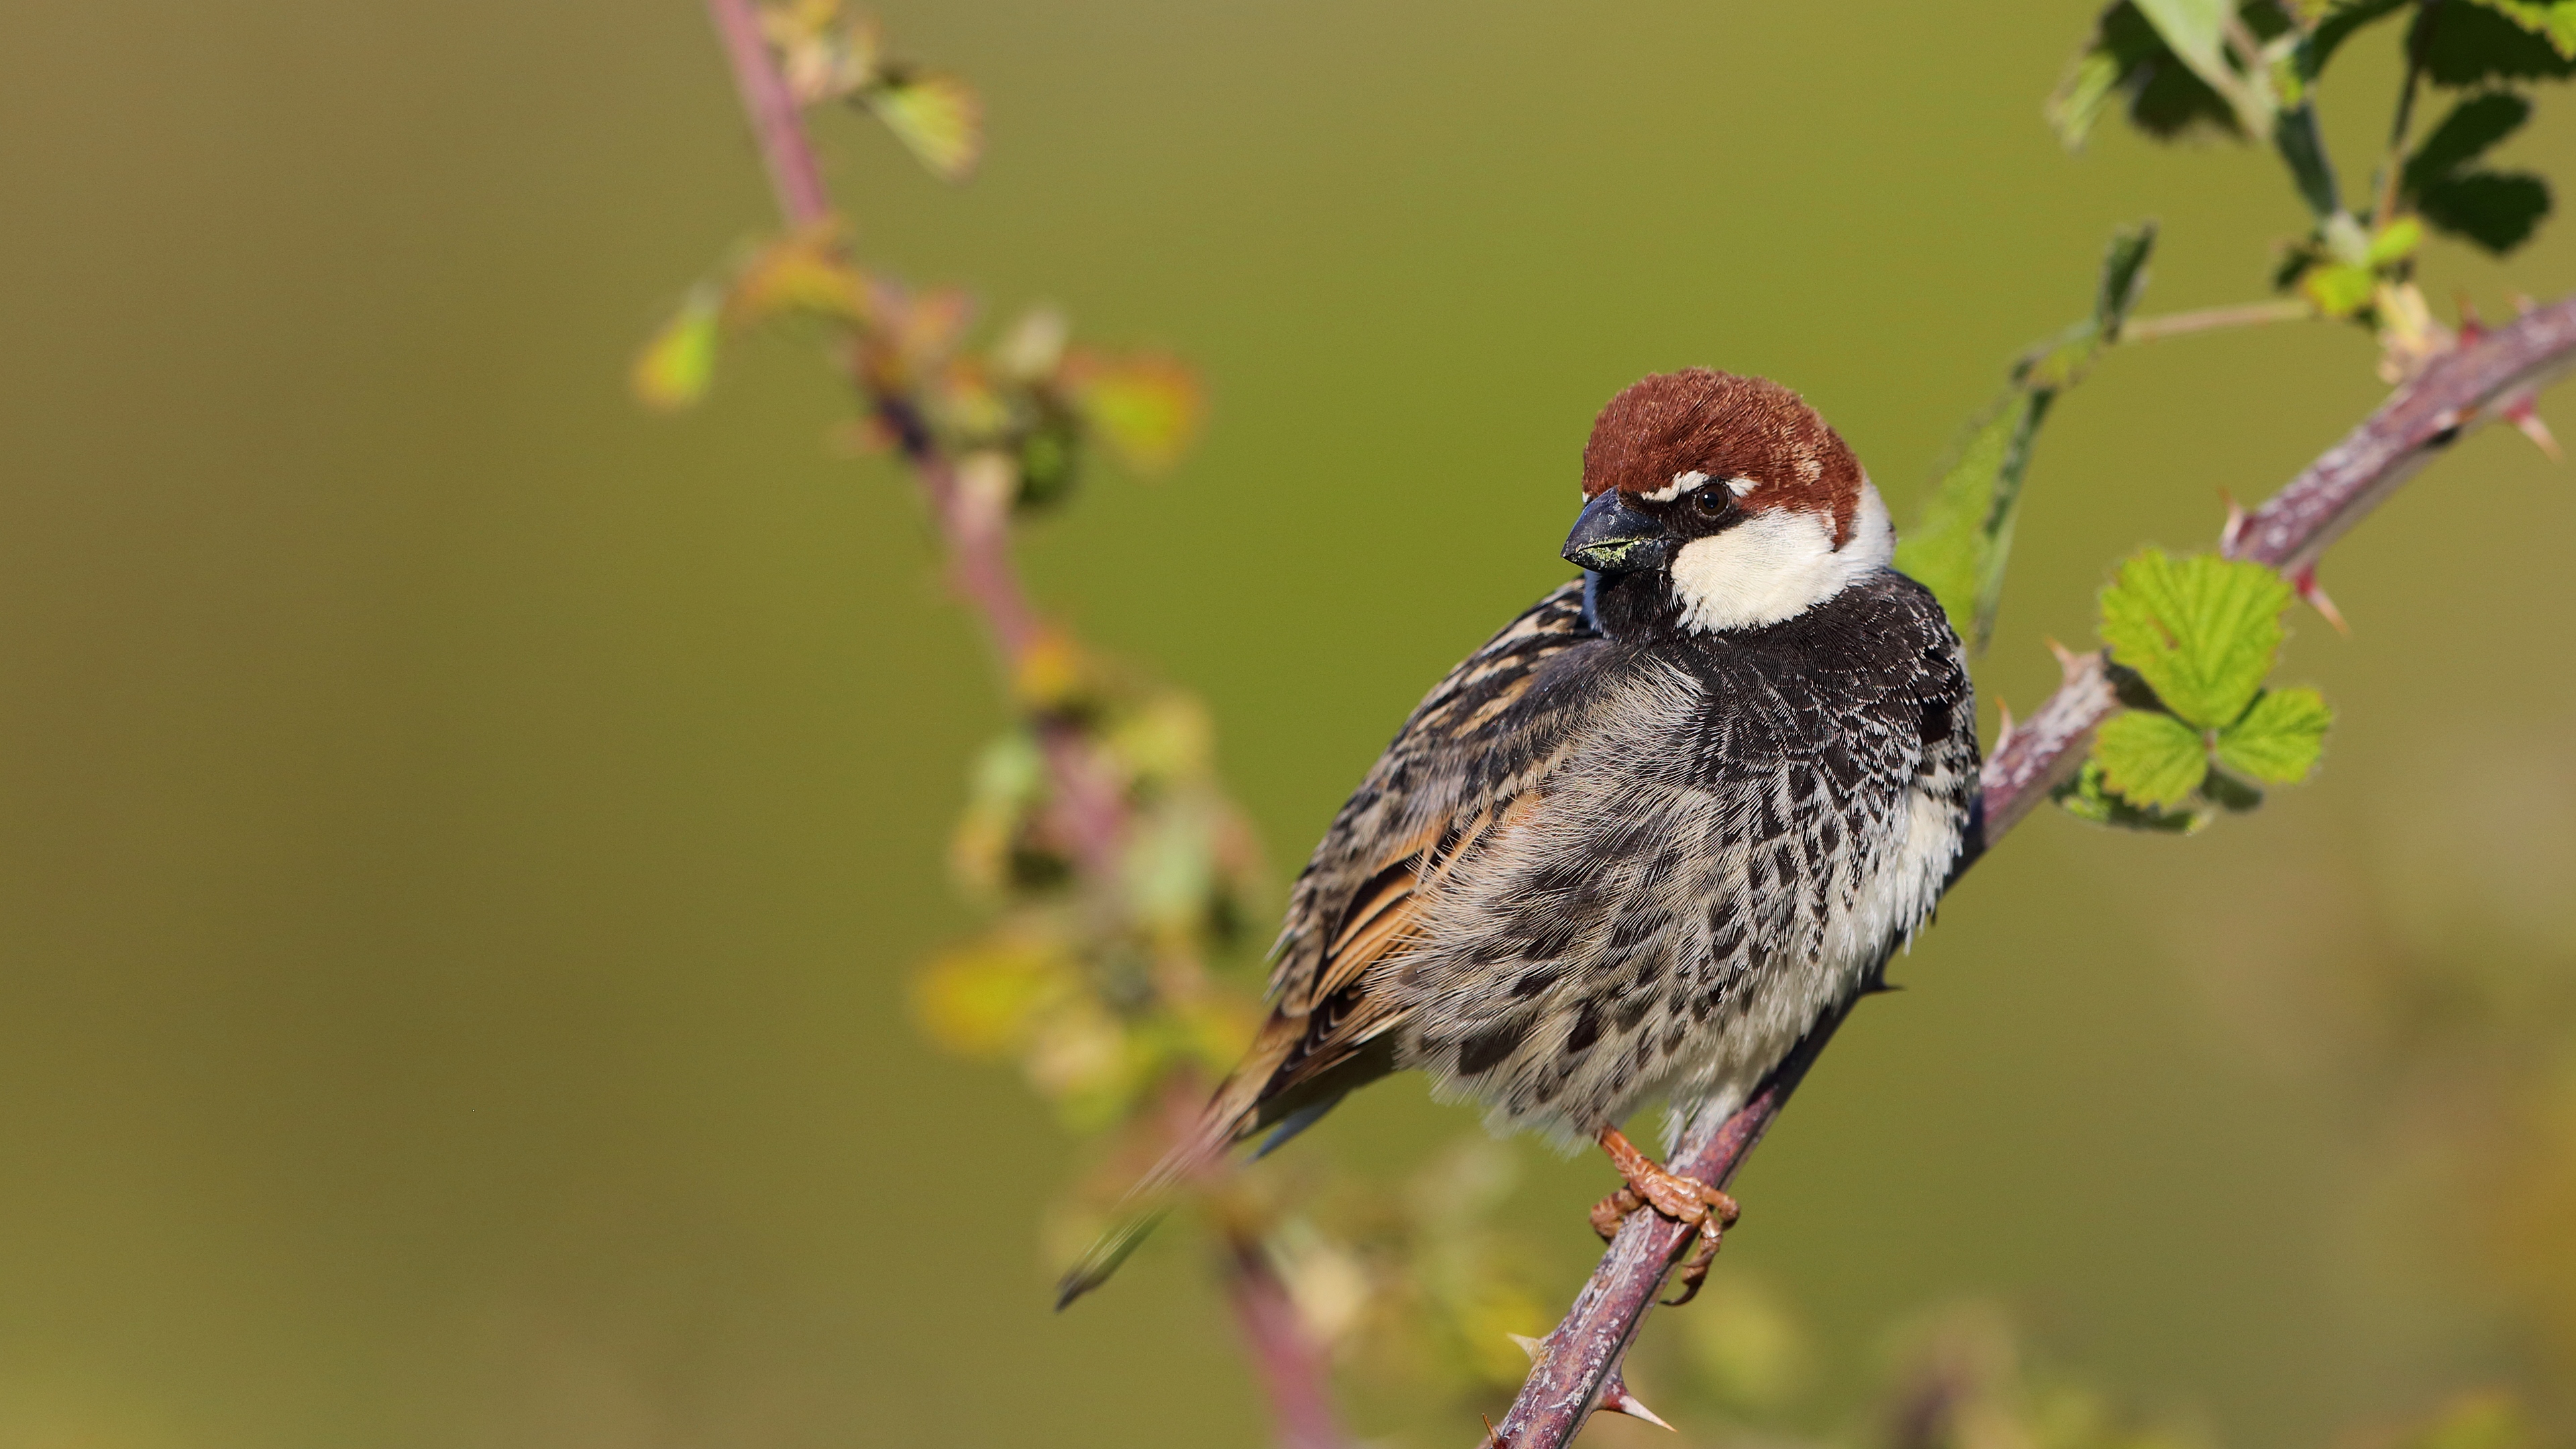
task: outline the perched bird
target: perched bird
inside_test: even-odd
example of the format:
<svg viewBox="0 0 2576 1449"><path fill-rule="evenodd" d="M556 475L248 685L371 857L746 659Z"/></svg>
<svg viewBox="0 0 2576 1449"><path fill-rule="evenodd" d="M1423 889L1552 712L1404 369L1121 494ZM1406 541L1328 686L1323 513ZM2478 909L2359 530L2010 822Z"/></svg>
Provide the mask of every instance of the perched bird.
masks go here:
<svg viewBox="0 0 2576 1449"><path fill-rule="evenodd" d="M1267 1023L1194 1128L1129 1198L1132 1214L1063 1279L1059 1307L1099 1284L1149 1228L1172 1190L1265 1130L1264 1150L1307 1126L1354 1088L1400 1068L1427 1072L1440 1098L1481 1102L1489 1126L1602 1144L1627 1184L1593 1212L1604 1236L1640 1205L1700 1226L1705 1257L1735 1210L1724 1194L1667 1171L1628 1142L1617 1125L1651 1097L1665 1097L1678 1124L1701 1112L1732 1112L1824 1013L1877 984L1889 957L1928 917L1973 831L1978 766L1972 691L1959 642L1929 590L1890 569L1894 535L1886 508L1847 444L1793 392L1771 381L1694 368L1640 380L1601 410L1582 456L1583 505L1562 555L1584 571L1512 621L1429 693L1337 816L1295 886L1276 948Z"/></svg>

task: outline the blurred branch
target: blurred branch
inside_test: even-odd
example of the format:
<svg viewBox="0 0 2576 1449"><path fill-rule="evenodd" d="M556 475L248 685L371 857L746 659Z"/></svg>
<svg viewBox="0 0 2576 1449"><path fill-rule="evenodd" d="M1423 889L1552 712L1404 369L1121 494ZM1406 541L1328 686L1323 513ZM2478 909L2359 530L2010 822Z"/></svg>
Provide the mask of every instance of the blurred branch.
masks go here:
<svg viewBox="0 0 2576 1449"><path fill-rule="evenodd" d="M1049 631L1030 600L1010 557L1007 500L974 488L942 446L901 368L884 365L865 337L844 342L841 362L865 409L886 434L914 479L940 535L951 584L982 623L1011 680L1047 642ZM1237 1241L1228 1255L1228 1287L1253 1360L1274 1407L1278 1440L1284 1449L1335 1449L1350 1442L1334 1418L1329 1391L1329 1363L1305 1331L1283 1285L1255 1244ZM706 0L709 13L726 49L734 80L784 219L792 232L822 228L836 216L796 99L771 51L755 0ZM1035 723L1053 787L1054 808L1086 885L1099 890L1115 890L1131 814L1121 794L1097 773L1073 726L1042 711Z"/></svg>
<svg viewBox="0 0 2576 1449"><path fill-rule="evenodd" d="M2314 564L2325 548L2437 453L2477 424L2527 411L2534 391L2576 364L2576 297L2532 310L2435 358L2356 428L2250 516L2232 515L2219 548L2228 557L2259 562L2290 576L2314 600ZM1518 1398L1490 1443L1505 1449L1557 1449L1580 1430L1654 1303L1654 1294L1693 1237L1693 1229L1654 1213L1631 1213L1563 1321L1545 1340ZM1962 871L2082 764L2094 730L2118 708L2102 653L2065 656L2065 683L2028 721L2008 729L1984 767L1981 827L1961 865ZM1837 1012L1822 1019L1747 1103L1725 1119L1690 1123L1672 1155L1673 1170L1723 1188L1764 1135L1843 1017Z"/></svg>
<svg viewBox="0 0 2576 1449"><path fill-rule="evenodd" d="M2292 299L2143 316L2130 318L2120 327L2119 340L2125 343L2142 342L2226 328L2311 319L2318 315L2312 305L2303 300Z"/></svg>
<svg viewBox="0 0 2576 1449"><path fill-rule="evenodd" d="M1340 1428L1329 1396L1330 1360L1325 1346L1308 1333L1286 1286L1258 1239L1237 1231L1226 1234L1227 1291L1269 1404L1280 1449L1345 1449L1352 1443Z"/></svg>
<svg viewBox="0 0 2576 1449"><path fill-rule="evenodd" d="M1014 672L1041 639L1043 626L1012 566L1003 500L979 498L964 486L954 461L941 450L914 396L888 382L892 370L870 367L865 341L846 342L842 362L868 411L893 439L940 530L952 585L981 618L1006 670ZM798 105L768 47L754 0L707 0L708 10L727 50L737 89L784 218L792 231L818 227L836 216ZM1088 766L1072 732L1058 722L1041 720L1038 730L1056 788L1057 816L1088 877L1107 881L1117 869L1117 848L1126 824L1120 801Z"/></svg>

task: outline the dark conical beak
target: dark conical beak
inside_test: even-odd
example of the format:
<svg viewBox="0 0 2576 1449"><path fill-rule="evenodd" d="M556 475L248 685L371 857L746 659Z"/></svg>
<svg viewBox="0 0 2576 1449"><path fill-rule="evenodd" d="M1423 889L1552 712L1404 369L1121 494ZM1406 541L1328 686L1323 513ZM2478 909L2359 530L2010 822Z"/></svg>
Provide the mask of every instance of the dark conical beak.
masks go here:
<svg viewBox="0 0 2576 1449"><path fill-rule="evenodd" d="M1626 505L1621 490L1612 486L1586 503L1564 548L1562 556L1582 569L1604 574L1617 574L1664 567L1670 560L1674 538L1662 523Z"/></svg>

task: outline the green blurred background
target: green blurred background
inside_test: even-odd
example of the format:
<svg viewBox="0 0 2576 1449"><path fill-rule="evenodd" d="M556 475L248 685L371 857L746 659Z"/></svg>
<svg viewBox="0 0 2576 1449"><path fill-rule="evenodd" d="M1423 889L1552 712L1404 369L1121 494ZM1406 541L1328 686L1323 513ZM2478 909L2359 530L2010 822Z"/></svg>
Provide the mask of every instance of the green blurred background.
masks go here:
<svg viewBox="0 0 2576 1449"><path fill-rule="evenodd" d="M619 1446L1262 1442L1257 1400L1186 1233L1067 1318L1049 1314L1035 1223L1081 1151L1008 1074L939 1056L905 1020L907 973L972 924L941 863L970 755L1001 721L985 653L936 580L912 500L889 465L827 444L847 401L802 345L748 347L692 417L645 417L622 391L627 360L684 285L771 214L710 30L693 4L140 4L0 7L0 1446ZM1860 6L885 3L898 46L976 81L990 106L986 170L951 193L855 118L821 123L829 164L873 262L1193 358L1214 396L1205 444L1162 483L1104 478L1025 547L1035 585L1091 638L1202 692L1281 883L1408 706L1448 663L1553 580L1592 411L1641 372L1707 362L1799 387L1852 441L1901 512L2015 350L2082 314L2110 228L2152 214L2166 227L2146 311L2253 299L2299 213L2270 156L2233 146L2156 150L2110 125L2080 159L2059 153L2037 110L2090 19L2087 3ZM2335 1063L2343 951L2468 933L2563 972L2576 955L2576 675L2563 666L2576 486L2503 431L2473 438L2335 553L2327 577L2355 639L2302 615L2287 667L2345 710L2320 780L2190 842L2111 835L2048 814L1982 866L1833 1051L1748 1174L1725 1270L1765 1280L1814 1321L1829 1369L1816 1414L1868 1374L1888 1323L1964 1293L2002 1297L2066 1360L2235 1444L2309 1444L2512 1366L2486 1325L2474 1223L2385 1205L2385 1122ZM2377 400L2366 336L2320 324L2162 343L2118 354L2051 420L1984 689L2028 709L2055 678L2041 638L2083 639L2106 566L2140 541L2202 544L2222 506L2279 485ZM1472 1125L1402 1080L1355 1100L1324 1133L1360 1168L1392 1176ZM1543 1163L1511 1208L1562 1294L1587 1266L1598 1163ZM2437 242L2426 289L2495 311L2576 286L2565 222L2506 268ZM2396 41L2374 31L2325 99L2349 183L2377 148ZM2569 176L2576 116L2549 95L2506 159Z"/></svg>

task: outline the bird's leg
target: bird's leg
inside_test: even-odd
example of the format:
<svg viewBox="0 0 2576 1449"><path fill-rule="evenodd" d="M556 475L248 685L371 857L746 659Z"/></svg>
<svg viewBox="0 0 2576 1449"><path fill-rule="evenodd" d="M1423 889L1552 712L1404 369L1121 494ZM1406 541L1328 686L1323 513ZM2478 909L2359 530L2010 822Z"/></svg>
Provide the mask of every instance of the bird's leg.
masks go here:
<svg viewBox="0 0 2576 1449"><path fill-rule="evenodd" d="M1639 1150L1616 1128L1604 1129L1598 1141L1628 1184L1596 1204L1589 1214L1593 1227L1605 1240L1614 1235L1621 1220L1642 1206L1650 1206L1665 1216L1697 1228L1702 1245L1682 1270L1680 1295L1668 1306L1678 1306L1694 1297L1707 1274L1721 1240L1723 1229L1738 1220L1739 1207L1727 1193L1670 1171Z"/></svg>

